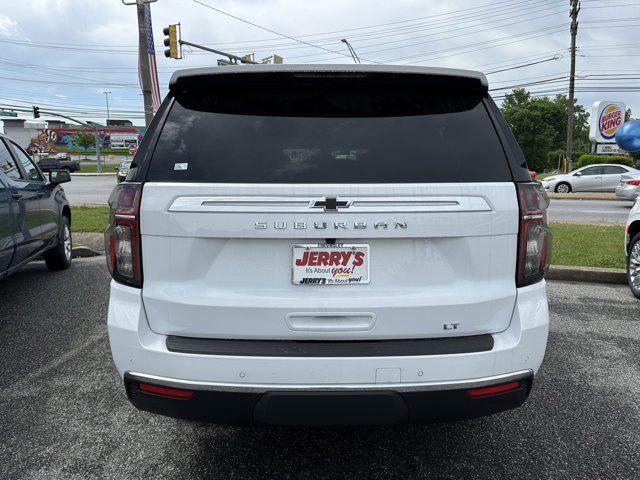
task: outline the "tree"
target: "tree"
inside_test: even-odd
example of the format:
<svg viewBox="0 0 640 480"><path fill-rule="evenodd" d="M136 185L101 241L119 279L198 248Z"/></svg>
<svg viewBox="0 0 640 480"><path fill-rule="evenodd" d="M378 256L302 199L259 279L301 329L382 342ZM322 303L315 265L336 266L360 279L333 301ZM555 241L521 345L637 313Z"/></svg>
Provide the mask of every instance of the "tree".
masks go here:
<svg viewBox="0 0 640 480"><path fill-rule="evenodd" d="M563 95L558 95L552 99L548 97L534 98L526 89L515 89L510 93L506 95L502 105L502 112L510 126L520 145L530 168L536 170L555 167L557 160L554 155L549 153L559 150L566 150L566 133L568 98ZM576 153L589 150L588 127L588 121L589 115L584 106L574 103L574 143L573 148Z"/></svg>
<svg viewBox="0 0 640 480"><path fill-rule="evenodd" d="M95 138L93 134L88 132L80 131L75 133L73 137L73 143L80 148L84 150L85 156L85 160L87 157L87 149L92 146L93 146L95 142Z"/></svg>

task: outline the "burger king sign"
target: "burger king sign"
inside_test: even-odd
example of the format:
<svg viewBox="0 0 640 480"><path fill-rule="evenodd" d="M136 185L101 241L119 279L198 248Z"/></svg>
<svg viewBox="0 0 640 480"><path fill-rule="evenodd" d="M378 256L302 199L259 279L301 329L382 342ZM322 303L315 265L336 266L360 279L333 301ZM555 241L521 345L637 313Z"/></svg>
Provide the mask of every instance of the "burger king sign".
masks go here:
<svg viewBox="0 0 640 480"><path fill-rule="evenodd" d="M589 137L591 141L598 143L615 143L615 134L619 127L624 123L625 111L625 103L609 101L598 101L593 104Z"/></svg>

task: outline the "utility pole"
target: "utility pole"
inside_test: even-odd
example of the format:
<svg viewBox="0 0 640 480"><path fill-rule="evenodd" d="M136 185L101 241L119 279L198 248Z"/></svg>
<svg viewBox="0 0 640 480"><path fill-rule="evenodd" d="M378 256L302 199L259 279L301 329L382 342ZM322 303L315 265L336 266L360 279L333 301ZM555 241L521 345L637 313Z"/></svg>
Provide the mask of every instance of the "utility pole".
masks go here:
<svg viewBox="0 0 640 480"><path fill-rule="evenodd" d="M108 91L103 91L103 94L105 94L106 104L107 122L107 127L109 124L110 117L109 108L108 95L113 92L106 90Z"/></svg>
<svg viewBox="0 0 640 480"><path fill-rule="evenodd" d="M108 95L113 92L106 90L102 92L105 94L107 119L106 124L107 125L106 130L106 134L109 134L110 149L111 147L111 143L109 127L110 117ZM101 163L99 160L99 154L97 149L97 153L98 173L102 173ZM99 134L97 128L98 127L94 127L94 131L96 136L100 135Z"/></svg>
<svg viewBox="0 0 640 480"><path fill-rule="evenodd" d="M145 119L145 123L148 128L154 116L153 108L151 78L151 74L149 62L149 48L145 23L144 6L148 3L152 3L158 0L121 0L124 5L136 5L137 13L139 40L139 50L138 54L139 60L139 70L144 107Z"/></svg>
<svg viewBox="0 0 640 480"><path fill-rule="evenodd" d="M571 8L570 13L571 19L571 53L568 100L567 138L566 167L567 172L571 171L572 165L573 135L573 122L575 83L576 44L576 40L578 25L577 19L580 8L579 0L570 0Z"/></svg>
<svg viewBox="0 0 640 480"><path fill-rule="evenodd" d="M148 128L153 118L153 108L152 95L151 76L147 41L147 37L144 14L144 1L138 0L136 3L138 24L139 42L139 54L141 86L143 97L145 119L145 123Z"/></svg>

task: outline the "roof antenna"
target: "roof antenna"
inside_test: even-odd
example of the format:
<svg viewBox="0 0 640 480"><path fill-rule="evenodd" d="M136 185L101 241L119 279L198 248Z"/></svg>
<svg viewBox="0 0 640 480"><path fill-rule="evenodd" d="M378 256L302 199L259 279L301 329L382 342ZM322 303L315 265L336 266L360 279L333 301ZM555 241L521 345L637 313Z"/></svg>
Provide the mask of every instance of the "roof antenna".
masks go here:
<svg viewBox="0 0 640 480"><path fill-rule="evenodd" d="M348 41L347 39L341 39L341 42L345 43L347 46L355 63L361 63L361 62L357 54L352 46Z"/></svg>

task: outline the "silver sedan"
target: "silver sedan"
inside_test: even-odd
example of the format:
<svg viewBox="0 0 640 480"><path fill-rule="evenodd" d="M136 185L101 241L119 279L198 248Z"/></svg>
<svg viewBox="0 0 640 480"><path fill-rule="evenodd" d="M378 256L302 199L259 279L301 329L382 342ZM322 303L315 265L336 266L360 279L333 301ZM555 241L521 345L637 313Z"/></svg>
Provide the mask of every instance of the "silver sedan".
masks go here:
<svg viewBox="0 0 640 480"><path fill-rule="evenodd" d="M600 164L586 166L575 170L567 174L563 174L553 175L541 180L543 187L548 191L560 193L564 193L584 191L597 192L614 192L619 183L623 175L632 176L640 176L640 171L624 165Z"/></svg>

